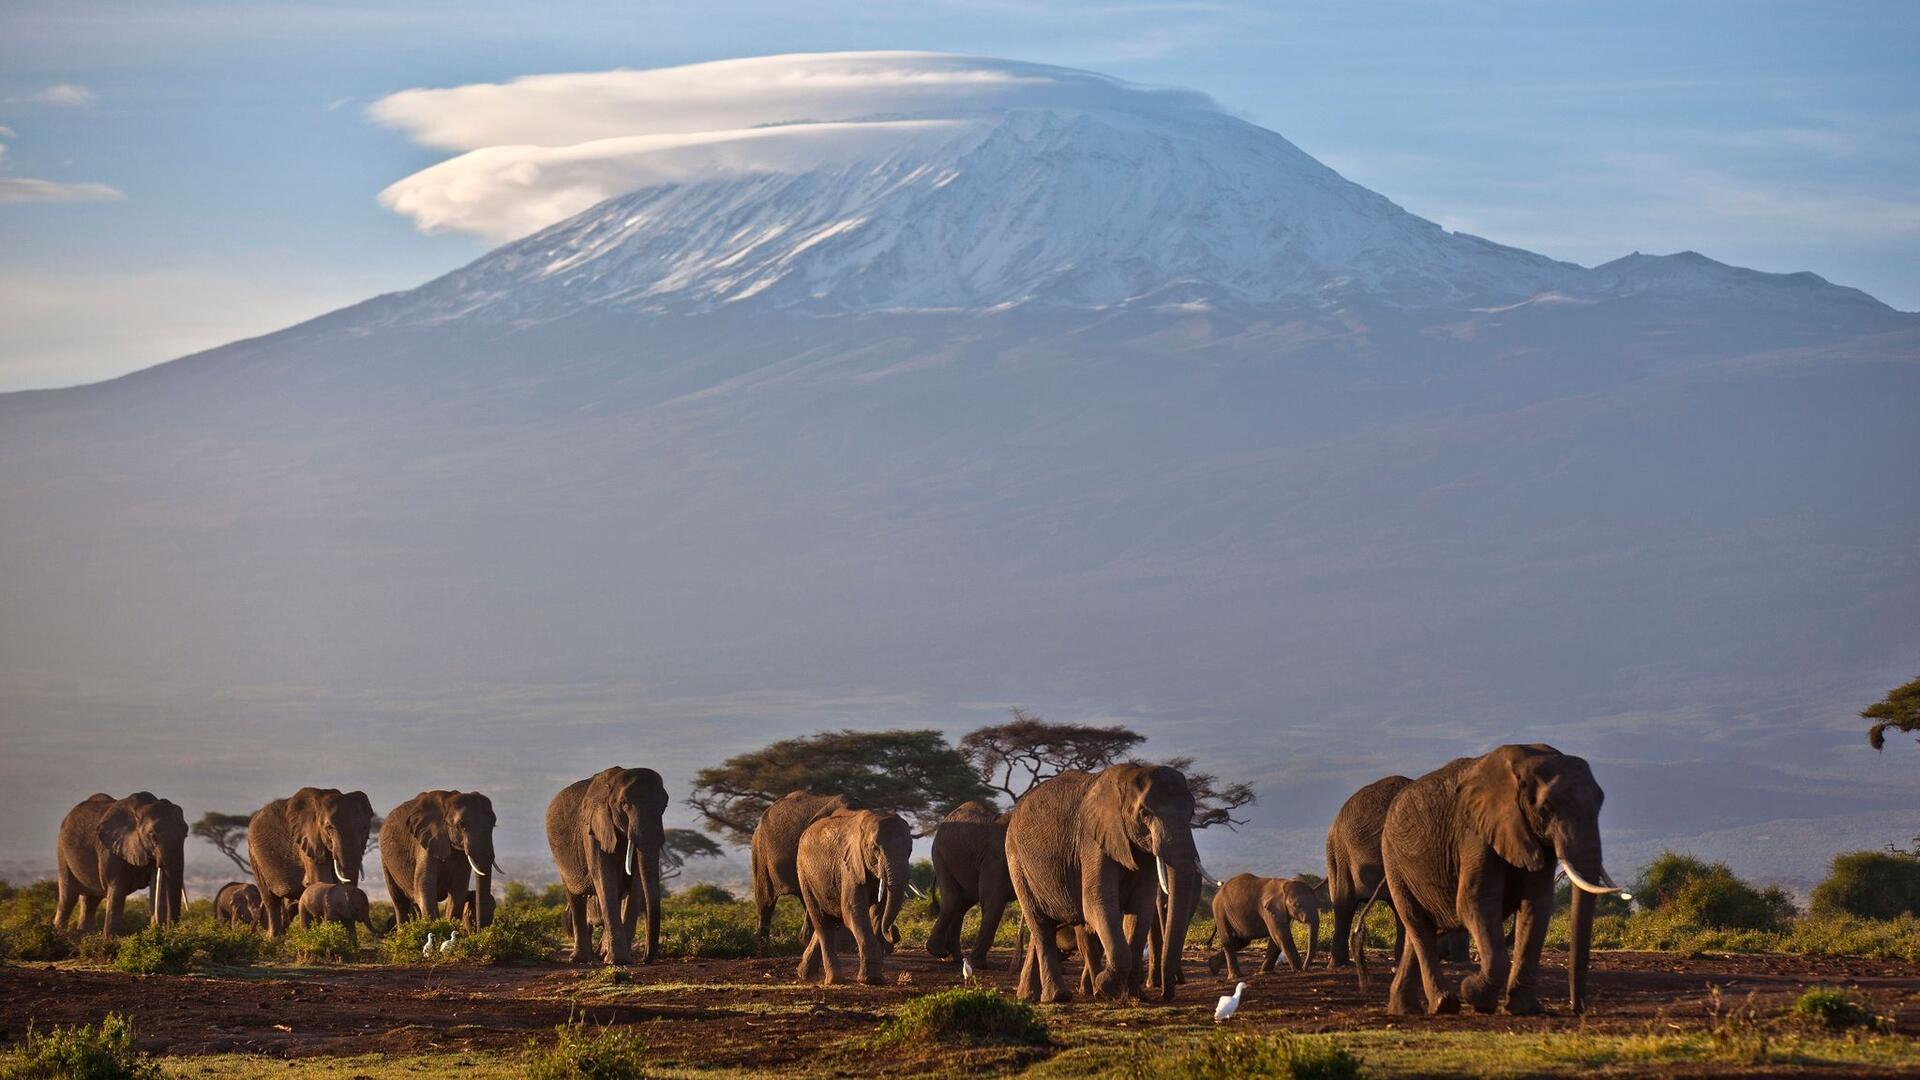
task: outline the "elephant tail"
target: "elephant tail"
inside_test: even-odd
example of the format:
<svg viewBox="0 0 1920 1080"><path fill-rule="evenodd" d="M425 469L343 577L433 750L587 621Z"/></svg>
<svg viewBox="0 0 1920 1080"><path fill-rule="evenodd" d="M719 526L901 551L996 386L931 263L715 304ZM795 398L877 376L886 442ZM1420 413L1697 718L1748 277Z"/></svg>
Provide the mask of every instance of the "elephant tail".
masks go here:
<svg viewBox="0 0 1920 1080"><path fill-rule="evenodd" d="M937 874L930 884L926 893L926 898L929 905L929 914L937 918L940 913L940 893Z"/></svg>
<svg viewBox="0 0 1920 1080"><path fill-rule="evenodd" d="M1347 879L1346 874L1340 863L1339 850L1334 834L1330 831L1327 838L1325 850L1327 869L1327 882L1330 900L1343 897L1347 890Z"/></svg>
<svg viewBox="0 0 1920 1080"><path fill-rule="evenodd" d="M1206 941L1206 946L1210 949L1214 947L1219 928L1219 922L1217 918L1211 922L1209 936Z"/></svg>
<svg viewBox="0 0 1920 1080"><path fill-rule="evenodd" d="M1359 909L1353 921L1351 933L1350 953L1355 964L1359 990L1363 992L1370 988L1365 956L1365 941L1367 917L1382 888L1386 886L1386 877L1384 873L1380 881Z"/></svg>

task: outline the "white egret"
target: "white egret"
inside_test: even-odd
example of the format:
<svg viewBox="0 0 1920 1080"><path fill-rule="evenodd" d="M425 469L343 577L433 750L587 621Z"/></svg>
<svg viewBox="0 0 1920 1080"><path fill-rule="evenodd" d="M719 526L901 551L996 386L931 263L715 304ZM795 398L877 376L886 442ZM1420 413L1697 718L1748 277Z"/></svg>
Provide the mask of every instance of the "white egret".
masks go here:
<svg viewBox="0 0 1920 1080"><path fill-rule="evenodd" d="M448 936L438 947L438 951L443 955L449 952L453 948L457 935L457 931L450 931Z"/></svg>
<svg viewBox="0 0 1920 1080"><path fill-rule="evenodd" d="M427 936L421 952L421 956L430 958L433 954L435 945L433 932L429 932Z"/></svg>
<svg viewBox="0 0 1920 1080"><path fill-rule="evenodd" d="M1214 1013L1214 1021L1219 1022L1224 1021L1232 1017L1238 1009L1247 984L1243 981L1237 983L1234 993L1230 995L1224 995L1220 997Z"/></svg>
<svg viewBox="0 0 1920 1080"><path fill-rule="evenodd" d="M975 973L968 958L962 957L962 976L964 981L973 981Z"/></svg>

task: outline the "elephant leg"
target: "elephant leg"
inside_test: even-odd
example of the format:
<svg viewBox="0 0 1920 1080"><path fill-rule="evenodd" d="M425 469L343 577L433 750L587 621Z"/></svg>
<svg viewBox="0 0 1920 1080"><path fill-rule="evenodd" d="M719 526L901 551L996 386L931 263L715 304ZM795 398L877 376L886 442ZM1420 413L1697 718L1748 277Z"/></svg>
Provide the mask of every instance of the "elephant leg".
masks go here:
<svg viewBox="0 0 1920 1080"><path fill-rule="evenodd" d="M1084 926L1075 926L1076 949L1081 961L1080 992L1090 997L1094 995L1095 974L1105 966L1104 951L1097 937Z"/></svg>
<svg viewBox="0 0 1920 1080"><path fill-rule="evenodd" d="M876 932L866 904L850 899L841 912L841 920L853 935L857 960L858 981L866 985L879 985L882 981L882 963L887 950L885 942ZM852 891L857 894L865 891L863 887Z"/></svg>
<svg viewBox="0 0 1920 1080"><path fill-rule="evenodd" d="M62 867L57 884L57 899L53 922L55 929L70 929L73 911L80 898L76 883Z"/></svg>
<svg viewBox="0 0 1920 1080"><path fill-rule="evenodd" d="M126 898L125 887L118 883L108 882L106 889L102 927L102 936L106 938L113 937L123 912Z"/></svg>
<svg viewBox="0 0 1920 1080"><path fill-rule="evenodd" d="M1461 1003L1456 995L1442 989L1439 979L1440 969L1437 952L1436 930L1432 918L1413 900L1390 874L1388 884L1394 895L1395 909L1404 927L1405 943L1389 1003L1389 1012L1410 1012L1411 978L1417 972L1426 998L1426 1012L1431 1015L1457 1013Z"/></svg>
<svg viewBox="0 0 1920 1080"><path fill-rule="evenodd" d="M1357 906L1356 901L1343 894L1334 898L1332 907L1333 923L1333 936L1330 967L1337 968L1348 966L1352 962L1348 943L1352 930L1352 925Z"/></svg>
<svg viewBox="0 0 1920 1080"><path fill-rule="evenodd" d="M1021 951L1021 963L1016 984L1016 995L1020 1000L1030 1002L1038 1000L1039 994L1036 953L1030 942Z"/></svg>
<svg viewBox="0 0 1920 1080"><path fill-rule="evenodd" d="M818 934L809 934L806 939L806 944L796 970L796 978L802 982L811 982L821 978L824 968L821 952L823 945Z"/></svg>
<svg viewBox="0 0 1920 1080"><path fill-rule="evenodd" d="M103 898L88 894L82 896L81 907L80 928L84 930L90 930L101 905Z"/></svg>
<svg viewBox="0 0 1920 1080"><path fill-rule="evenodd" d="M930 955L943 960L958 959L957 943L966 913L972 905L972 900L963 893L958 879L943 866L936 870L934 886L935 894L939 899L939 909L927 941L927 949Z"/></svg>
<svg viewBox="0 0 1920 1080"><path fill-rule="evenodd" d="M1527 881L1527 892L1517 912L1514 929L1515 943L1507 985L1507 1011L1514 1015L1534 1015L1543 1011L1535 989L1540 956L1552 910L1552 879L1550 874L1533 876L1541 877L1541 882Z"/></svg>
<svg viewBox="0 0 1920 1080"><path fill-rule="evenodd" d="M1290 918L1284 914L1277 914L1270 910L1263 910L1262 914L1269 936L1268 949L1263 972L1270 972L1275 965L1276 949L1284 955L1290 968L1296 972L1304 970L1304 965L1293 937Z"/></svg>
<svg viewBox="0 0 1920 1080"><path fill-rule="evenodd" d="M597 876L596 893L600 900L603 917L603 934L606 945L604 952L608 963L615 965L627 965L632 962L630 925L621 906L625 883L621 854L595 851Z"/></svg>
<svg viewBox="0 0 1920 1080"><path fill-rule="evenodd" d="M1498 1008L1502 989L1509 977L1508 958L1501 908L1503 896L1497 881L1470 897L1461 914L1480 954L1479 970L1465 977L1460 984L1460 997L1477 1012L1492 1013ZM1435 963L1437 968L1439 960L1436 947Z"/></svg>
<svg viewBox="0 0 1920 1080"><path fill-rule="evenodd" d="M971 963L976 970L984 971L1008 902L1006 896L987 896L982 898L980 905L981 916L979 928L971 954Z"/></svg>
<svg viewBox="0 0 1920 1080"><path fill-rule="evenodd" d="M1023 1000L1053 1004L1070 1000L1073 994L1062 984L1061 959L1055 936L1060 924L1040 911L1023 874L1016 869L1013 878L1013 885L1030 938L1029 953L1025 963L1032 966L1035 986L1030 997L1026 988L1030 985L1024 967L1022 972Z"/></svg>
<svg viewBox="0 0 1920 1080"><path fill-rule="evenodd" d="M1239 962L1238 952L1243 945L1243 940L1223 932L1222 953L1226 975L1230 981L1238 981L1244 976Z"/></svg>
<svg viewBox="0 0 1920 1080"><path fill-rule="evenodd" d="M574 963L587 963L592 954L591 929L587 920L587 909L588 899L586 894L569 894L567 898L567 919L573 942L569 958Z"/></svg>

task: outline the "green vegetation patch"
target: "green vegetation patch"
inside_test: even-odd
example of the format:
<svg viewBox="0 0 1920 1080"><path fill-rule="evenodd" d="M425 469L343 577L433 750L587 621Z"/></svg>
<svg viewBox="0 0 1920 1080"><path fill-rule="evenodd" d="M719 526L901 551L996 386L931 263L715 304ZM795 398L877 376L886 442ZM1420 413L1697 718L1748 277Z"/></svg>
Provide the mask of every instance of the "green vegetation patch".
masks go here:
<svg viewBox="0 0 1920 1080"><path fill-rule="evenodd" d="M1111 1073L1132 1080L1236 1080L1240 1078L1290 1078L1294 1080L1352 1080L1366 1075L1360 1059L1328 1036L1265 1035L1218 1032L1201 1039L1168 1043L1145 1038L1133 1043L1124 1062Z"/></svg>
<svg viewBox="0 0 1920 1080"><path fill-rule="evenodd" d="M961 987L913 998L888 1022L871 1044L876 1046L921 1045L929 1042L947 1045L976 1046L1044 1046L1050 1043L1050 1033L1031 1005L990 990Z"/></svg>
<svg viewBox="0 0 1920 1080"><path fill-rule="evenodd" d="M1814 914L1843 914L1875 919L1891 919L1920 914L1920 858L1888 852L1857 851L1836 855L1830 865L1830 874L1813 890L1811 907Z"/></svg>
<svg viewBox="0 0 1920 1080"><path fill-rule="evenodd" d="M1882 1026L1882 1019L1866 1004L1855 999L1838 987L1812 987L1805 992L1796 1000L1792 1011L1796 1017L1827 1029L1839 1031L1860 1028Z"/></svg>
<svg viewBox="0 0 1920 1080"><path fill-rule="evenodd" d="M259 958L266 942L253 930L228 927L208 922L183 922L170 926L148 926L116 941L111 965L118 970L140 974L181 974L218 967L231 967L252 964Z"/></svg>
<svg viewBox="0 0 1920 1080"><path fill-rule="evenodd" d="M638 1034L626 1029L613 1026L598 1027L582 1023L569 1023L556 1028L557 1038L552 1044L543 1046L536 1040L530 1042L525 1053L525 1076L530 1080L637 1080L645 1077L645 1044Z"/></svg>
<svg viewBox="0 0 1920 1080"><path fill-rule="evenodd" d="M131 1024L121 1016L110 1014L98 1024L53 1029L43 1034L30 1027L18 1048L0 1058L0 1080L158 1080L163 1074L154 1059L135 1048Z"/></svg>

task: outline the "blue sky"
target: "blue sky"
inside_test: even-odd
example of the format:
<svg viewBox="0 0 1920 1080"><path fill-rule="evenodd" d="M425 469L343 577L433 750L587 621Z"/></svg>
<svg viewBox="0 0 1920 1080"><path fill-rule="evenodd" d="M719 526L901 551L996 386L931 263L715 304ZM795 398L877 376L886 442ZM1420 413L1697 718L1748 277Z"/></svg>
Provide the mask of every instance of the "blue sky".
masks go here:
<svg viewBox="0 0 1920 1080"><path fill-rule="evenodd" d="M448 156L368 119L367 105L398 90L504 80L533 73L652 67L790 51L923 48L1085 67L1126 79L1196 88L1417 213L1452 227L1590 265L1632 251L1698 250L1732 263L1779 271L1811 270L1912 311L1920 302L1920 4L1660 3L1656 4L1434 3L1264 5L1200 2L1043 2L564 4L88 3L12 0L0 13L0 390L61 385L107 377L420 282L477 256L486 243L466 234L425 236L375 201L386 185Z"/></svg>

